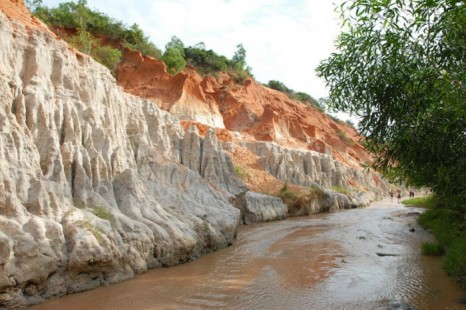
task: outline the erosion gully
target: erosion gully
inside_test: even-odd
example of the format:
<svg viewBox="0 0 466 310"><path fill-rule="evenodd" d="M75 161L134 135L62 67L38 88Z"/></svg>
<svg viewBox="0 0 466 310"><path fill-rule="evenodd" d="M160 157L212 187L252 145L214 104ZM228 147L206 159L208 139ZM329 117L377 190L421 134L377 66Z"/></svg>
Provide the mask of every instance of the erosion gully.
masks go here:
<svg viewBox="0 0 466 310"><path fill-rule="evenodd" d="M77 294L70 295L38 305L31 309L192 309L422 309L466 309L466 292L457 287L441 270L441 259L422 256L420 252L421 242L433 240L430 234L417 225L416 218L422 209L406 208L387 199L373 204L369 207L307 217L293 218L278 222L257 224L242 227L233 246L202 257L194 262L174 267L153 270L125 282Z"/></svg>

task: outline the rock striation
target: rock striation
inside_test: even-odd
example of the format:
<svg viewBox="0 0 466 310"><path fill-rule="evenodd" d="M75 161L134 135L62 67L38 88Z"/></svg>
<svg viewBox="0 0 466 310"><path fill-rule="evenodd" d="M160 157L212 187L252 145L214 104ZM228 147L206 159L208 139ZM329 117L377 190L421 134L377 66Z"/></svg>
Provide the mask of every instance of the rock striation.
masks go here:
<svg viewBox="0 0 466 310"><path fill-rule="evenodd" d="M217 139L215 129L210 128L204 138L200 138L198 131L196 126L192 126L185 133L181 149L181 163L192 170L197 172L203 177L208 180L218 188L230 194L236 195L247 190L247 188L243 181L236 176L231 158L228 154L224 152L222 145Z"/></svg>
<svg viewBox="0 0 466 310"><path fill-rule="evenodd" d="M273 142L254 142L245 142L241 144L260 158L260 163L264 168L269 173L282 181L298 185L307 186L317 185L327 188L334 186L347 188L352 187L358 187L363 190L373 192L380 195L388 191L388 183L384 180L376 173L344 165L329 155L307 150L285 147Z"/></svg>
<svg viewBox="0 0 466 310"><path fill-rule="evenodd" d="M89 289L107 283L117 282L158 266L168 266L191 260L203 253L227 246L232 242L240 222L240 211L229 203L228 199L243 190L244 184L236 177L229 156L223 152L213 132L202 140L193 130L185 133L177 118L161 110L152 102L123 92L109 71L88 57L73 50L64 42L57 40L52 33L25 25L0 13L0 144L0 305L10 308L39 302L46 298Z"/></svg>

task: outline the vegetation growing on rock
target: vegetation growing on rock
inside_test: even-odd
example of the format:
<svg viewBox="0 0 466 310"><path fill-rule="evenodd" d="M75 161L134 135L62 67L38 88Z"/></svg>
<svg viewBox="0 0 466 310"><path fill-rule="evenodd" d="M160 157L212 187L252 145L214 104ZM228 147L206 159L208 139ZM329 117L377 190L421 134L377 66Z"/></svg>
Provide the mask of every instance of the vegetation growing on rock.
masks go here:
<svg viewBox="0 0 466 310"><path fill-rule="evenodd" d="M79 0L76 2L72 1L60 3L56 8L51 8L44 6L40 0L29 1L29 7L34 15L50 26L61 27L69 29L80 29L93 34L101 35L122 43L126 47L141 51L145 55L160 58L162 54L159 48L149 40L149 37L140 28L136 23L129 27L122 22L110 17L103 13L89 8L86 0Z"/></svg>
<svg viewBox="0 0 466 310"><path fill-rule="evenodd" d="M286 94L289 98L297 100L307 104L323 112L324 111L324 107L323 106L319 101L315 99L310 95L304 92L295 92L293 89L289 88L282 82L274 80L270 80L265 86L279 91Z"/></svg>

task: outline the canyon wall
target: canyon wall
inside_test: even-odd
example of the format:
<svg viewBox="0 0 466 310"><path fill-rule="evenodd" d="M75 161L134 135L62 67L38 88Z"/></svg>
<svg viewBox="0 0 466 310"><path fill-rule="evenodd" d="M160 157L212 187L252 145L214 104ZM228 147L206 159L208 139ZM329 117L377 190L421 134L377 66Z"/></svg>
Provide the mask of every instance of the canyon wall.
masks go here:
<svg viewBox="0 0 466 310"><path fill-rule="evenodd" d="M246 189L234 173L231 161L223 151L214 133L201 140L194 129L185 133L177 118L161 110L152 102L124 93L108 70L90 58L73 50L63 41L57 40L53 34L10 19L0 13L0 147L0 304L9 307L39 302L43 299L126 279L153 267L172 265L191 260L203 253L227 246L234 239L240 219L240 211L229 203L228 199Z"/></svg>
<svg viewBox="0 0 466 310"><path fill-rule="evenodd" d="M374 174L354 167L357 160L368 157L357 145L352 148L342 147L338 156L334 156L328 142L334 139L324 131L309 127L312 120L291 130L290 123L277 115L266 101L277 96L288 105L292 104L274 91L265 89L266 97L259 93L259 84L251 80L219 104L221 84L211 78L201 80L189 72L173 77L167 76L163 65L157 60L142 57L137 52L125 57L127 62L147 61L149 71L139 83L139 92L146 84L146 96L132 95L126 92L106 68L72 48L30 15L20 1L4 1L0 5L0 167L0 307L12 308L40 302L46 299L127 279L150 268L173 265L192 260L202 254L227 246L234 240L239 225L331 210L365 205L384 189L385 183ZM328 190L318 199L311 201L300 210L291 210L278 198L250 191L252 185L237 176L235 149L244 149L259 159L252 165L279 183L288 182L303 186L352 186L361 190L350 197ZM323 153L276 144L278 131L292 137L303 128L309 129L295 145L324 145ZM238 108L228 108L240 104L241 91L253 94ZM269 114L273 116L271 125L254 121L267 118ZM254 105L254 100L265 103L271 111L262 108ZM194 121L207 125L180 123L179 118ZM161 66L159 75L152 74L154 65ZM131 80L127 66L127 81ZM266 141L259 141L263 133ZM122 73L119 83L125 81ZM261 132L257 128L269 128Z"/></svg>
<svg viewBox="0 0 466 310"><path fill-rule="evenodd" d="M303 186L308 186L317 185L327 188L331 187L356 188L360 190L373 192L381 196L388 191L388 183L384 180L376 173L363 169L345 165L341 162L336 160L329 155L307 150L285 147L272 142L246 142L241 144L250 150L260 158L260 164L268 173L285 182Z"/></svg>

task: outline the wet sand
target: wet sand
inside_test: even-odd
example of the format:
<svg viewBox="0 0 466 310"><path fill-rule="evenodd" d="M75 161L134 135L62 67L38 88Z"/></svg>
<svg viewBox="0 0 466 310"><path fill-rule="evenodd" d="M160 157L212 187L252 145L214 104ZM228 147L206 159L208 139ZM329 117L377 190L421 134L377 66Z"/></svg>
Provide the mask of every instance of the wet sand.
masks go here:
<svg viewBox="0 0 466 310"><path fill-rule="evenodd" d="M466 292L458 288L441 269L441 259L421 256L419 248L422 241L432 240L432 236L416 224L416 214L422 209L408 208L387 200L373 204L370 208L349 210L307 217L294 218L283 221L243 226L234 245L226 249L205 256L194 262L174 267L154 270L122 283L60 298L31 308L33 309L256 309L465 309L466 305L459 302L466 297Z"/></svg>

